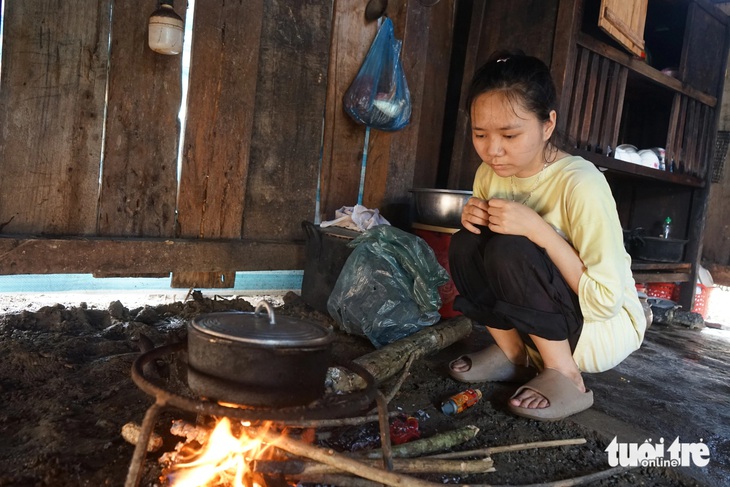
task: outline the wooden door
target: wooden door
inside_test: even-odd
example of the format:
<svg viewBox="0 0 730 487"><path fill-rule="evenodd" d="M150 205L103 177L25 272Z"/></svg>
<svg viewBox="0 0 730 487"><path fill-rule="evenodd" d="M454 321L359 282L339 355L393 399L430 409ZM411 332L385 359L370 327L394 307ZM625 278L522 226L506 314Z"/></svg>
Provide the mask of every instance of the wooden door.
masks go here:
<svg viewBox="0 0 730 487"><path fill-rule="evenodd" d="M648 0L634 0L630 1L620 0L602 0L599 16L598 24L605 32L630 51L641 58L644 51L644 30L647 10Z"/></svg>

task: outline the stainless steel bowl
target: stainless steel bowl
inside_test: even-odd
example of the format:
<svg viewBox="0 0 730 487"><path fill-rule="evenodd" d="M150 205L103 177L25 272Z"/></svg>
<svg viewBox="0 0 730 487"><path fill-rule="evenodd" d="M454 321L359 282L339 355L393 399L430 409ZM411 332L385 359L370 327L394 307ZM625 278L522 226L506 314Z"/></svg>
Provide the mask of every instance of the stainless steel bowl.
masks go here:
<svg viewBox="0 0 730 487"><path fill-rule="evenodd" d="M462 210L468 200L473 195L472 191L443 189L415 188L410 190L413 195L414 221L418 223L435 226L457 228L461 227L461 218Z"/></svg>

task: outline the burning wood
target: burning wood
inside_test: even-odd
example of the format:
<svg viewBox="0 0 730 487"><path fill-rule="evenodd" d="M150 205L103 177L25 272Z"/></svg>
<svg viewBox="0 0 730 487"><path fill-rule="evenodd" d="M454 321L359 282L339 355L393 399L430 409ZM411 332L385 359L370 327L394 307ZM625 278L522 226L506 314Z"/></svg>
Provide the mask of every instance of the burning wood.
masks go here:
<svg viewBox="0 0 730 487"><path fill-rule="evenodd" d="M380 451L376 450L346 455L293 438L270 424L254 426L222 418L212 431L204 426L178 421L173 422L171 433L185 438L178 450L177 458L168 457L166 472L172 486L216 485L257 487L274 478L293 484L304 482L356 487L372 487L376 484L404 487L424 487L437 485L411 476L410 474L442 474L461 475L487 473L495 471L491 454L518 450L583 444L587 441L583 438L525 443L424 456L437 451L446 451L473 438L479 432L476 427L470 426L393 447L393 471L381 468ZM578 485L617 473L612 470L574 479L566 479L567 483L559 485ZM303 434L309 441L312 434Z"/></svg>
<svg viewBox="0 0 730 487"><path fill-rule="evenodd" d="M171 485L178 487L195 487L203 485L226 485L240 487L266 484L260 476L250 468L255 458L263 458L270 447L261 439L270 425L257 429L249 428L245 425L232 423L228 418L222 418L204 441L201 448L191 446L204 436L198 427L188 427L182 422L175 422L172 429L178 434L183 433L189 439L178 445L174 454L161 456L160 461L169 465L164 471Z"/></svg>
<svg viewBox="0 0 730 487"><path fill-rule="evenodd" d="M202 445L207 441L210 433L209 429L202 426L192 424L186 421L181 420L177 420L172 423L170 430L170 433L176 436L185 438L185 442L188 443L192 441L195 441Z"/></svg>
<svg viewBox="0 0 730 487"><path fill-rule="evenodd" d="M174 452L164 454L160 459L171 485L177 486L218 484L237 486L263 484L263 480L254 480L269 475L286 476L290 478L306 478L345 472L386 485L417 486L429 483L403 475L417 473L467 474L493 471L493 462L488 456L472 460L440 460L413 458L423 454L447 450L474 437L479 430L472 426L392 447L395 455L401 458L392 462L393 472L381 468L383 452L374 450L358 458L309 444L286 435L286 431L282 432L272 428L235 425L223 417L212 431L204 426L191 424L181 420L173 422L170 433L186 438L176 448Z"/></svg>

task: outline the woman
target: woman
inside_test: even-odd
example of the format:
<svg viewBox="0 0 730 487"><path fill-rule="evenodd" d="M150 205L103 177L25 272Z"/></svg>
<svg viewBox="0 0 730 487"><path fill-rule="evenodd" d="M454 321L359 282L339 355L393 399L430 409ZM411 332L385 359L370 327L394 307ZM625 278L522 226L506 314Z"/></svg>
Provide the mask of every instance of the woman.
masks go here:
<svg viewBox="0 0 730 487"><path fill-rule="evenodd" d="M449 364L451 376L465 382L499 381L526 382L510 399L507 407L517 415L543 420L557 420L589 408L593 402L593 392L586 389L580 372L600 372L612 368L640 346L647 325L633 279L614 200L603 174L590 162L562 151L551 141L556 127L556 94L549 70L541 60L519 53L497 53L475 74L467 98L474 146L482 161L474 179L474 192L462 211L462 229L452 237L449 254L451 275L460 293L453 307L486 327L496 343L485 350L458 358Z"/></svg>

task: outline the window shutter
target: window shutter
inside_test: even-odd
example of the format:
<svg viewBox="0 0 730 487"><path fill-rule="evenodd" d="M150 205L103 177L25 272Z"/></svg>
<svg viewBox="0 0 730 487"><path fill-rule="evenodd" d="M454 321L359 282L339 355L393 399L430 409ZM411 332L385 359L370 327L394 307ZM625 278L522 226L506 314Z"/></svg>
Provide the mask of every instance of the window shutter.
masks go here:
<svg viewBox="0 0 730 487"><path fill-rule="evenodd" d="M630 51L642 58L644 50L644 31L648 0L602 0L598 24L605 32Z"/></svg>

